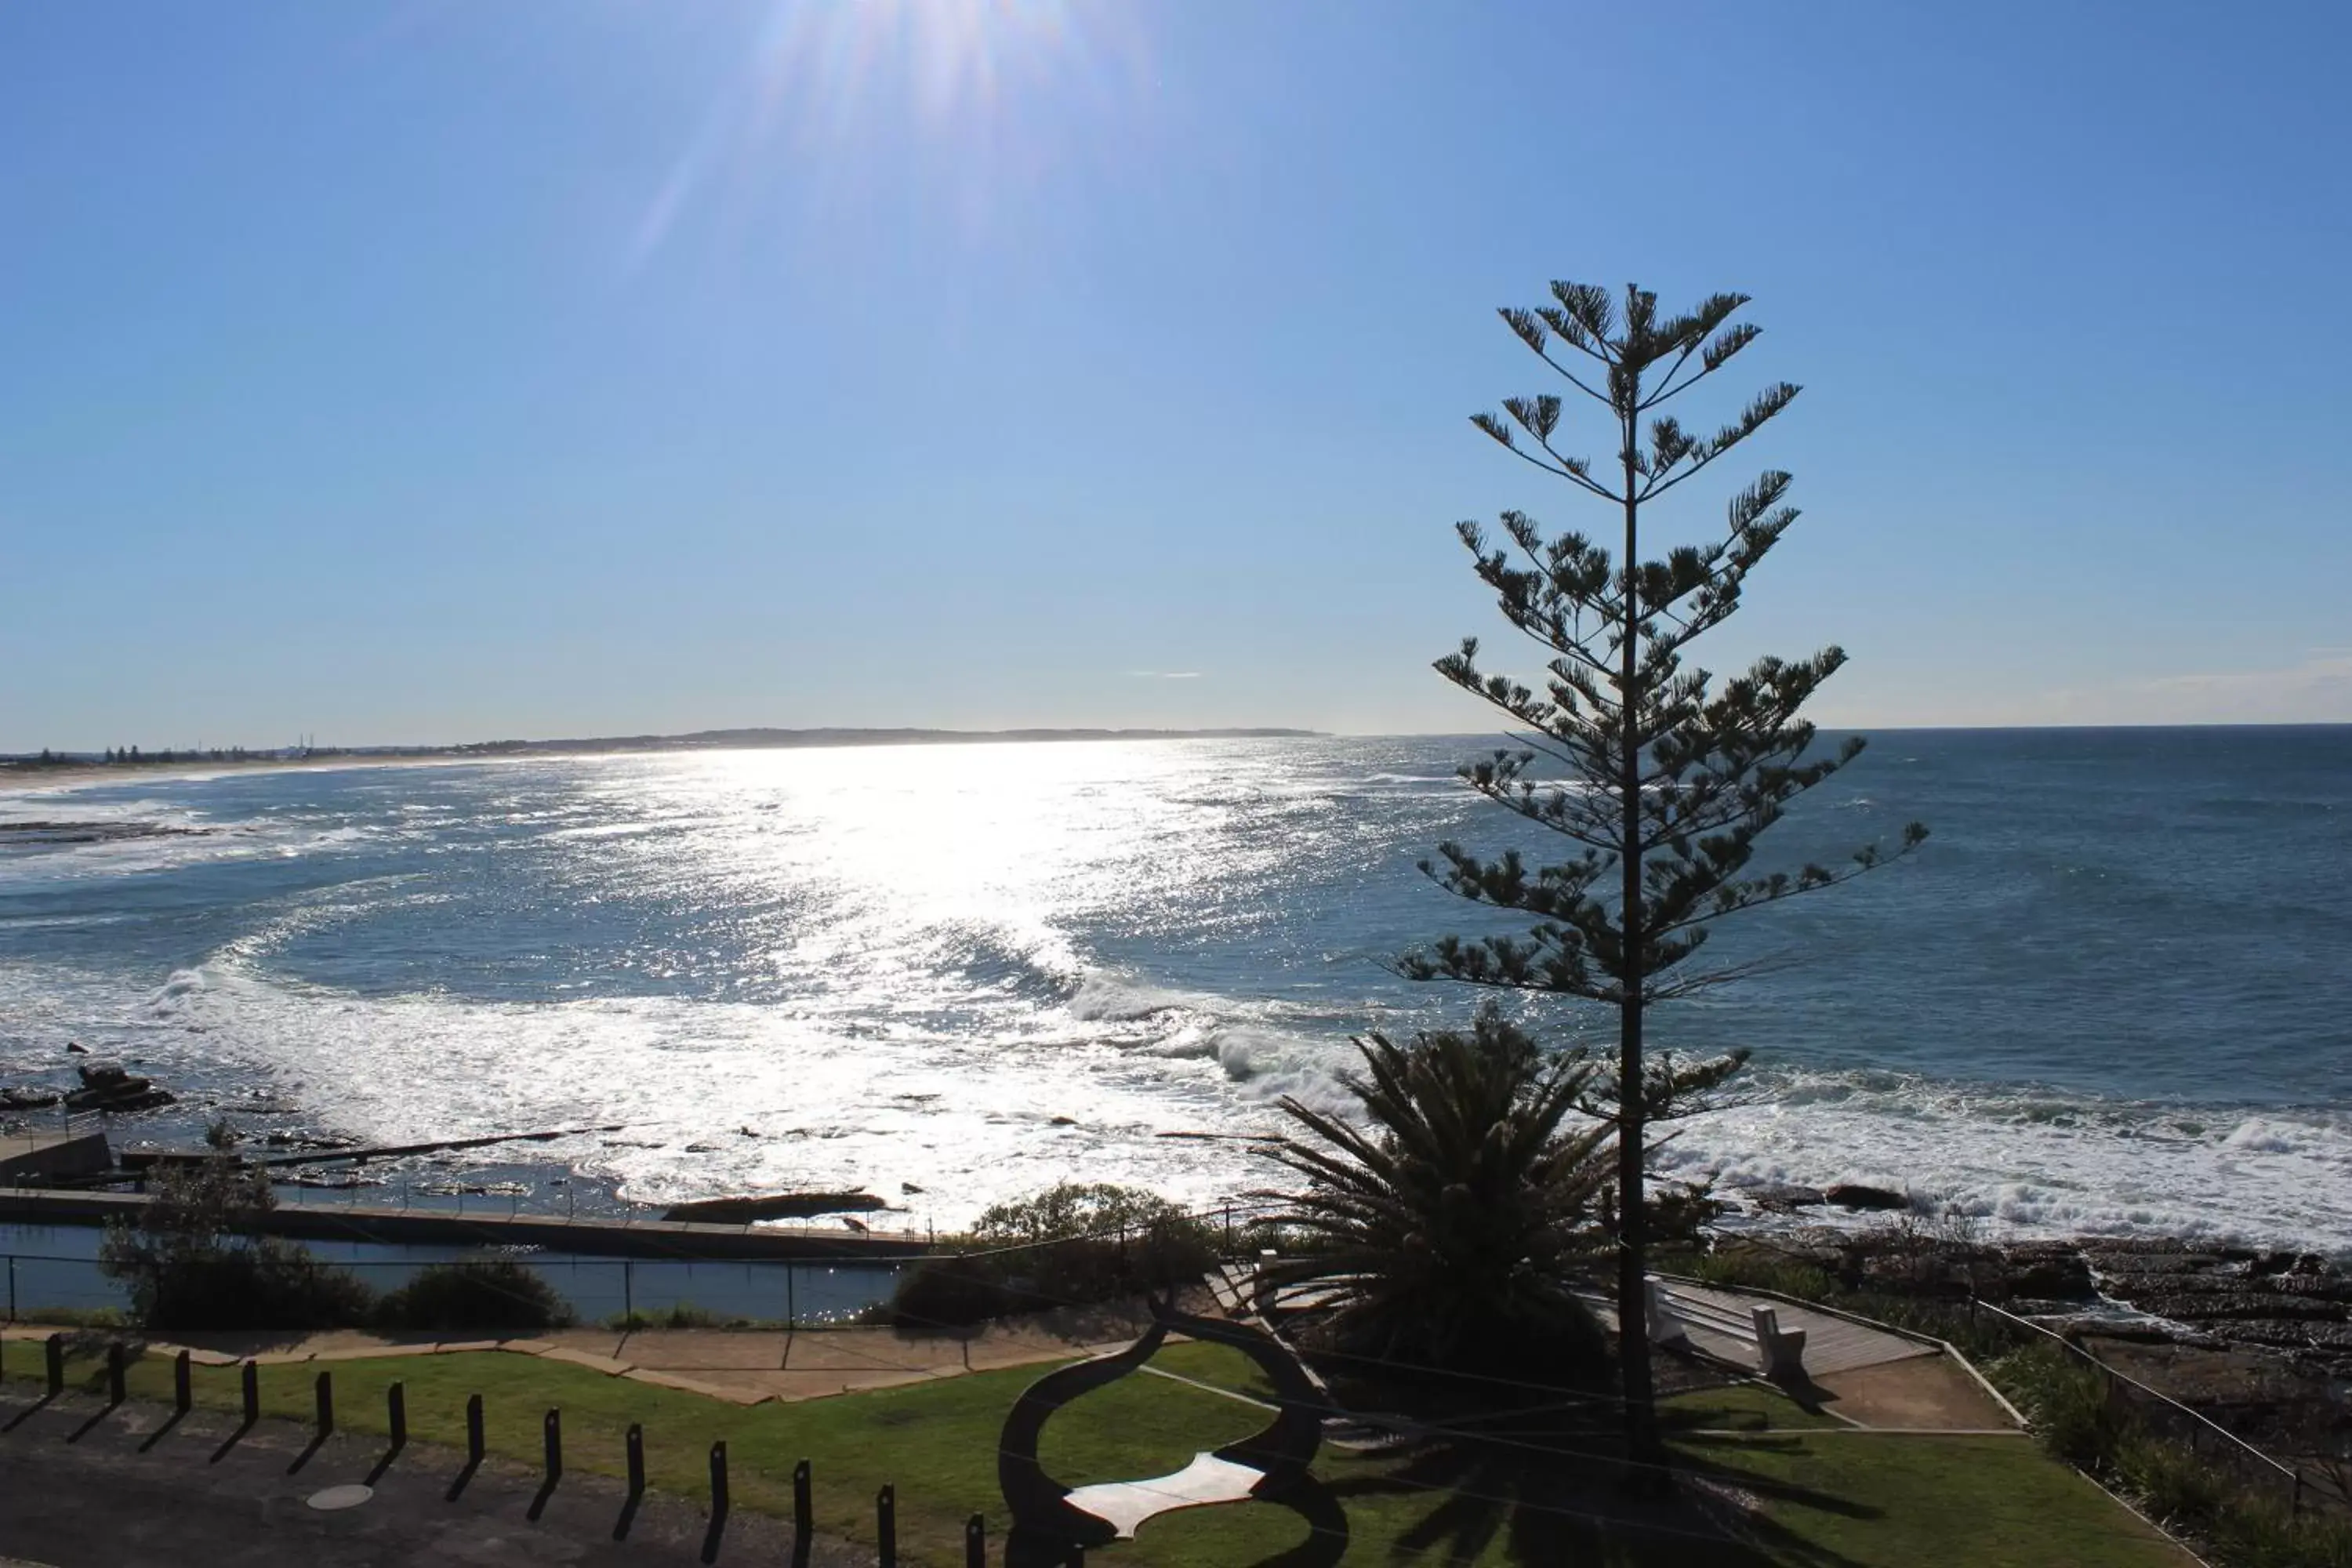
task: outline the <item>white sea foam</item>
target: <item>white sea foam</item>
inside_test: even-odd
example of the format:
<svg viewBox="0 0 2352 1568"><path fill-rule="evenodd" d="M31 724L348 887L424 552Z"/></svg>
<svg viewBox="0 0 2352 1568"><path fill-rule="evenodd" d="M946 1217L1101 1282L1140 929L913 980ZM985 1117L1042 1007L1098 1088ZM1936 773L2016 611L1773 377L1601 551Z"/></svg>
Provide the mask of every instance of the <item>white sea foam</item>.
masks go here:
<svg viewBox="0 0 2352 1568"><path fill-rule="evenodd" d="M2352 1251L2352 1120L2334 1111L2269 1111L2259 1117L2217 1116L2179 1107L2078 1098L1879 1073L1849 1075L1765 1070L1755 1077L1759 1102L1695 1120L1671 1151L1668 1163L1685 1174L1714 1173L1727 1194L1755 1184L1859 1183L1909 1193L1919 1205L1980 1216L1995 1233L2031 1236L2152 1234ZM1807 1210L1807 1220L1837 1217L1831 1211Z"/></svg>
<svg viewBox="0 0 2352 1568"><path fill-rule="evenodd" d="M1338 1077L1354 1060L1344 1041L1227 1016L1205 999L1089 975L1072 1001L993 1039L928 1031L856 1032L772 1006L673 999L488 1005L426 995L362 999L270 977L261 942L205 965L173 970L138 997L110 996L104 979L0 965L0 1008L24 1027L0 1036L12 1071L60 1026L159 1072L262 1084L341 1130L381 1142L622 1122L626 1135L581 1138L541 1152L619 1178L630 1195L658 1202L749 1189L912 1183L926 1189L922 1215L944 1226L1076 1169L1205 1202L1265 1180L1236 1144L1155 1137L1170 1131L1261 1134L1282 1125L1273 1102L1286 1095L1344 1111ZM1975 1215L1995 1235L2154 1234L2352 1251L2352 1118L2276 1110L2239 1116L1879 1073L1766 1068L1750 1077L1751 1102L1686 1122L1665 1159L1675 1174L1711 1174L1728 1195L1757 1184L1858 1182L1908 1192L1921 1204ZM1105 1021L1135 1030L1106 1040Z"/></svg>
<svg viewBox="0 0 2352 1568"><path fill-rule="evenodd" d="M190 1091L189 1116L261 1087L338 1130L383 1142L614 1122L630 1130L524 1152L583 1163L653 1201L791 1185L917 1184L940 1224L1070 1174L1140 1182L1200 1201L1266 1183L1240 1144L1155 1134L1274 1131L1282 1097L1344 1110L1349 1033L1461 1018L1468 1000L1388 983L1376 963L1444 917L1411 864L1456 824L1447 745L1334 748L1284 774L1250 749L976 748L949 756L846 752L614 760L428 771L339 794L291 774L283 791L137 789L135 800L0 798L0 816L153 821L223 831L0 856L0 1069L59 1079L71 1037ZM2256 994L2243 1035L2266 1051L2211 1062L2152 1017L2126 1076L2097 1008L1996 1008L1966 966L1951 987L1923 973L1906 1013L1883 981L1853 973L1681 1014L1717 1040L1759 1024L1766 1056L1824 1058L1922 1067L1756 1069L1752 1102L1689 1123L1667 1160L1732 1189L1759 1181L1892 1184L2003 1232L2153 1231L2352 1248L2352 1123L2327 1110L2134 1100L1931 1075L1953 1060L1991 1075L2039 1061L2125 1094L2146 1079L2214 1102L2236 1091L2336 1098L2294 1063L2319 1060L2343 1014L2310 987ZM1974 870L1892 915L1863 910L1906 871L1822 906L1863 911L1811 945L1824 952L1899 930L1873 967L1895 973L1971 910L1977 944L1935 951L2016 963L2013 897L2048 879L2039 861ZM2068 982L2067 999L2136 950L2139 929L2061 900L2033 905L2051 931L2079 931L2100 969ZM1974 855L2011 827L2000 815L1976 834ZM1885 775L1869 797L1911 808ZM163 874L119 894L106 878Z"/></svg>

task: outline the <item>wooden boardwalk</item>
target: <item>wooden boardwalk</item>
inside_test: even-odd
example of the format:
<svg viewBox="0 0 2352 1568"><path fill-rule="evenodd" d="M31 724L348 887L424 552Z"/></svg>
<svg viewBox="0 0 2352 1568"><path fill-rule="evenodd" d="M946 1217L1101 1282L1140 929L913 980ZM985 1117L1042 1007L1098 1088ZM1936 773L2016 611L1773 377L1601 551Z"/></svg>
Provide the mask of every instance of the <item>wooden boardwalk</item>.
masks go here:
<svg viewBox="0 0 2352 1568"><path fill-rule="evenodd" d="M1806 1334L1801 1363L1807 1375L1817 1378L1940 1352L1937 1345L1822 1310L1768 1297L1677 1279L1668 1282L1672 1294L1743 1321L1757 1306L1773 1310L1782 1331L1801 1331ZM1695 1348L1717 1358L1748 1367L1755 1365L1756 1347L1753 1340L1730 1334L1704 1322L1686 1323L1686 1334Z"/></svg>

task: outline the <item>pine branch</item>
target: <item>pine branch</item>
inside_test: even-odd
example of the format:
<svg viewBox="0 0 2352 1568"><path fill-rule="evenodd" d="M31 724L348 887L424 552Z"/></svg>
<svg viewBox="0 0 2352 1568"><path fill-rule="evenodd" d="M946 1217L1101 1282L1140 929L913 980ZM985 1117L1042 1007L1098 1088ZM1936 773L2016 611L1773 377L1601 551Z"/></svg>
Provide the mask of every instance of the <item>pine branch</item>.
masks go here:
<svg viewBox="0 0 2352 1568"><path fill-rule="evenodd" d="M1552 463L1519 448L1507 426L1490 414L1481 413L1471 416L1472 424L1522 460L1555 477L1570 479L1602 499L1622 504L1622 497L1591 479L1587 474L1573 468L1560 465L1556 454Z"/></svg>
<svg viewBox="0 0 2352 1568"><path fill-rule="evenodd" d="M1750 403L1739 419L1723 427L1715 437L1698 446L1689 464L1681 473L1644 488L1635 499L1643 502L1665 492L1694 476L1749 437L1788 405L1802 389L1792 384L1780 383L1768 389Z"/></svg>

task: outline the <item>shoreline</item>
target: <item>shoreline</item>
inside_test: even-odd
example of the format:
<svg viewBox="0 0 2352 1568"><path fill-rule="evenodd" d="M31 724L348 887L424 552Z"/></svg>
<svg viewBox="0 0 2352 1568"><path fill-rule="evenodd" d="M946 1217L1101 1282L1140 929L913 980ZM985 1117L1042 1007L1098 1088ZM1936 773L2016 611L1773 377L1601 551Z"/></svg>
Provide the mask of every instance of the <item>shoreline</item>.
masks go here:
<svg viewBox="0 0 2352 1568"><path fill-rule="evenodd" d="M231 775L342 771L374 768L419 768L497 761L504 758L437 753L426 755L339 756L130 763L85 763L0 765L0 795L60 793L96 784L151 780L157 782L193 782Z"/></svg>
<svg viewBox="0 0 2352 1568"><path fill-rule="evenodd" d="M448 765L541 758L625 757L760 752L945 746L1213 740L1334 738L1325 731L1279 727L1181 729L1034 728L992 731L835 727L802 730L764 729L703 732L690 735L482 742L447 746L361 748L302 756L195 757L110 763L85 758L47 763L22 756L0 762L0 792L76 788L93 782L144 777L185 782L234 773Z"/></svg>

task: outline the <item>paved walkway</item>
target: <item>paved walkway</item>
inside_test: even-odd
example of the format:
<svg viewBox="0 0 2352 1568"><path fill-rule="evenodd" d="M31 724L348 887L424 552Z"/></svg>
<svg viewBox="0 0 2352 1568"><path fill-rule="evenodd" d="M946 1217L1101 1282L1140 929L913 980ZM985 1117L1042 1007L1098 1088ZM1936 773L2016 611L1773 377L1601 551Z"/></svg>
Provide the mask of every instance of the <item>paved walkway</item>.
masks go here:
<svg viewBox="0 0 2352 1568"><path fill-rule="evenodd" d="M793 1331L677 1330L650 1331L570 1330L527 1337L440 1340L343 1331L303 1335L193 1333L144 1340L150 1353L168 1357L186 1347L196 1364L331 1363L394 1356L487 1352L529 1354L745 1405L773 1400L790 1402L1013 1367L1063 1361L1126 1347L1136 1332L1118 1313L1093 1313L999 1323L969 1334L913 1334L885 1328L849 1327ZM0 1331L11 1369L29 1371L16 1342L43 1341L57 1329L22 1323Z"/></svg>
<svg viewBox="0 0 2352 1568"><path fill-rule="evenodd" d="M1753 1373L1759 1363L1755 1342L1721 1325L1725 1322L1746 1324L1754 1308L1771 1308L1782 1332L1803 1330L1802 1384L1783 1388L1802 1404L1856 1427L1872 1431L2022 1434L2021 1420L1966 1362L1933 1342L1772 1296L1675 1279L1668 1282L1671 1295L1706 1309L1706 1314L1683 1320L1690 1347L1713 1359ZM1612 1303L1594 1300L1595 1311L1613 1329L1617 1321Z"/></svg>

